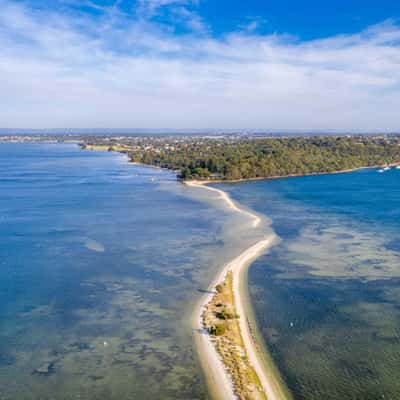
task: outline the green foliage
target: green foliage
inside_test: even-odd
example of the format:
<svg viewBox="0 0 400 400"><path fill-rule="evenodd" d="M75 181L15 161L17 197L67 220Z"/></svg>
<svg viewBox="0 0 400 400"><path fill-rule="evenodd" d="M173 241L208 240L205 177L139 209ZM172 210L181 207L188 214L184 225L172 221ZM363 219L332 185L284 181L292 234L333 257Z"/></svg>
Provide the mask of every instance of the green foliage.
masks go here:
<svg viewBox="0 0 400 400"><path fill-rule="evenodd" d="M225 326L221 324L220 324L212 326L209 330L209 333L214 336L220 336L225 334L226 330Z"/></svg>
<svg viewBox="0 0 400 400"><path fill-rule="evenodd" d="M273 138L229 140L225 139L203 139L175 144L173 150L166 146L167 142L150 146L143 146L130 153L131 159L144 164L154 165L179 171L178 177L184 180L197 179L232 180L275 177L331 172L357 168L400 162L400 142L398 137L385 138L381 137L356 136L324 137L313 137Z"/></svg>
<svg viewBox="0 0 400 400"><path fill-rule="evenodd" d="M219 319L224 320L234 319L238 317L234 314L230 313L225 310L223 310L221 311L216 313L216 317Z"/></svg>
<svg viewBox="0 0 400 400"><path fill-rule="evenodd" d="M220 284L219 283L216 287L216 289L217 293L221 293L223 290L223 286Z"/></svg>

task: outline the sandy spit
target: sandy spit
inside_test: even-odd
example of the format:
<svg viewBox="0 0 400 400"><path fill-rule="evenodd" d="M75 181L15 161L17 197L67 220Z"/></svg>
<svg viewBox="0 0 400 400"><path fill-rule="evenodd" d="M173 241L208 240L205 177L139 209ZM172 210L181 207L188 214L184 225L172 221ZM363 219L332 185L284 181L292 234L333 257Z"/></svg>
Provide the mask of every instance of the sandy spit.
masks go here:
<svg viewBox="0 0 400 400"><path fill-rule="evenodd" d="M227 193L219 189L205 185L208 183L212 183L212 181L185 181L184 183L189 186L194 187L201 187L207 190L218 193L220 198L225 203L227 207L233 211L240 213L249 217L252 221L252 226L255 228L260 225L261 221L260 217L255 214L241 208L237 206L233 200L229 196Z"/></svg>
<svg viewBox="0 0 400 400"><path fill-rule="evenodd" d="M271 234L248 248L235 258L225 265L221 272L217 275L209 287L209 291L205 294L196 308L193 318L193 323L195 332L195 339L199 354L213 397L220 399L237 399L234 390L232 380L214 345L211 335L203 328L202 315L205 307L211 300L215 292L216 285L223 282L228 272L233 271L233 287L236 310L240 317L239 322L240 329L246 351L250 362L258 376L268 400L283 400L287 398L277 384L273 374L264 363L251 332L245 309L245 295L241 289L241 275L252 262L266 251L277 239L277 235ZM225 202L226 206L233 211L246 215L251 219L254 228L260 224L261 220L257 215L238 207L228 194L221 190L207 186L201 181L184 182L191 187L197 187L218 193L221 200Z"/></svg>

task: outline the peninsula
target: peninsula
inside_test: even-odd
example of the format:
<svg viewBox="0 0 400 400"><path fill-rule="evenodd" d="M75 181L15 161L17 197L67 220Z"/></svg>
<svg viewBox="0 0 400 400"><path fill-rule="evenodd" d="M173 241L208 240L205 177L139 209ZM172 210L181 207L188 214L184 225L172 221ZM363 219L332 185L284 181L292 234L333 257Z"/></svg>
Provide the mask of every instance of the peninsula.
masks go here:
<svg viewBox="0 0 400 400"><path fill-rule="evenodd" d="M194 190L206 190L216 196L231 212L241 214L251 230L258 228L262 222L259 216L235 203L224 191L208 185L208 183L277 178L281 177L341 172L356 169L400 164L400 137L396 135L381 135L375 136L363 135L351 136L331 136L256 138L223 136L157 137L132 137L128 136L114 137L64 137L56 141L77 142L83 149L90 150L115 151L126 154L131 162L176 171L177 178ZM196 309L193 322L196 333L195 337L201 361L213 394L219 399L274 400L285 400L291 398L272 366L267 364L253 335L246 309L246 300L243 291L243 277L249 265L272 246L276 238L273 234L261 238L224 266L215 278ZM49 136L44 140L51 141L55 139ZM12 136L3 140L14 141ZM23 141L35 141L33 137Z"/></svg>
<svg viewBox="0 0 400 400"><path fill-rule="evenodd" d="M169 138L137 139L135 143L127 141L87 141L80 146L86 149L117 151L127 154L131 162L178 171L176 177L194 189L211 191L233 212L242 214L252 228L257 228L261 221L257 215L240 207L223 191L206 184L221 181L236 181L339 172L376 166L398 165L400 161L400 138L396 136L321 136L315 137L265 138ZM288 400L290 396L272 365L267 365L252 333L248 318L243 290L243 275L250 264L274 243L274 235L259 240L226 265L210 285L208 292L202 299L194 315L195 340L211 392L216 399L277 400Z"/></svg>
<svg viewBox="0 0 400 400"><path fill-rule="evenodd" d="M240 207L223 191L206 184L221 181L236 181L339 172L377 166L398 165L400 161L400 138L396 136L320 136L315 137L267 138L154 138L139 138L133 143L129 141L86 141L80 145L86 149L116 151L127 154L131 162L178 171L176 177L191 187L212 192L233 212L242 214L252 228L257 228L261 221L257 215ZM276 400L290 399L290 395L272 365L267 365L252 333L248 318L243 290L243 275L250 264L274 243L274 235L259 240L226 265L210 285L208 292L202 299L194 315L195 340L211 392L217 399Z"/></svg>
<svg viewBox="0 0 400 400"><path fill-rule="evenodd" d="M87 139L82 142L82 148L125 152L133 162L177 171L177 177L182 180L229 181L237 181L340 172L363 168L400 164L400 137L396 135L380 135L376 136L364 135L332 136L258 137L234 137L228 136L208 137L179 137L105 138Z"/></svg>
<svg viewBox="0 0 400 400"><path fill-rule="evenodd" d="M197 332L196 341L201 361L209 383L211 391L217 399L276 400L285 400L290 398L279 377L274 371L271 365L266 365L251 330L248 317L246 313L246 302L242 287L243 275L250 264L270 247L276 239L275 234L270 234L252 245L224 266L222 270L210 285L208 293L202 298L194 315L194 327ZM224 191L207 186L202 182L186 182L191 187L213 191L229 210L243 215L253 229L260 225L261 221L259 216L238 206Z"/></svg>
<svg viewBox="0 0 400 400"><path fill-rule="evenodd" d="M84 149L115 151L126 154L131 162L176 171L177 178L183 181L195 180L210 181L238 181L343 172L365 168L400 165L400 134L316 135L312 136L301 134L288 136L255 134L220 134L157 135L75 134L52 135L48 134L22 135L16 136L11 134L0 136L0 142L62 142L77 143Z"/></svg>

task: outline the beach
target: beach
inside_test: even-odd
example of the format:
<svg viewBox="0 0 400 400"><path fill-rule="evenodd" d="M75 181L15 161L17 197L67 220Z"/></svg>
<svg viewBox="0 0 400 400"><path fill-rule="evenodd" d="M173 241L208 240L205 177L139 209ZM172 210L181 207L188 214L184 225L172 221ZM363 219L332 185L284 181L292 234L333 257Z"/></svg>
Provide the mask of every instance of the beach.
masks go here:
<svg viewBox="0 0 400 400"><path fill-rule="evenodd" d="M214 296L216 286L224 281L228 273L232 272L233 282L233 288L234 306L239 317L240 334L242 339L249 363L256 373L265 395L268 400L279 400L287 398L285 392L281 387L275 374L264 362L250 328L249 319L246 313L246 297L241 285L244 273L252 262L269 249L274 243L277 238L275 234L270 234L247 248L239 255L225 265L212 282L207 293L201 300L194 314L195 339L201 362L207 378L211 393L216 399L235 399L239 398L235 392L234 383L223 361L214 344L212 337L204 327L203 318L204 311ZM218 194L220 198L230 210L246 215L251 221L251 226L255 228L260 225L261 219L255 214L239 207L224 191L204 185L205 182L192 181L185 183L192 187L202 188Z"/></svg>

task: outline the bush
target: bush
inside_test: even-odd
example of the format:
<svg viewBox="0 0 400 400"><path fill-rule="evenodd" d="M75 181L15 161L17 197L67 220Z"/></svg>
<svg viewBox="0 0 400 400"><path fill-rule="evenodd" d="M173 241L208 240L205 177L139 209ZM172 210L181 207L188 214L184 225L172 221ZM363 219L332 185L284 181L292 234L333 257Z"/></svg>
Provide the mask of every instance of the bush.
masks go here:
<svg viewBox="0 0 400 400"><path fill-rule="evenodd" d="M238 318L237 316L233 314L226 311L227 310L222 310L221 312L217 312L216 315L216 317L219 319L226 320L231 319Z"/></svg>
<svg viewBox="0 0 400 400"><path fill-rule="evenodd" d="M220 284L219 283L216 287L216 289L217 293L221 293L223 290L223 286Z"/></svg>
<svg viewBox="0 0 400 400"><path fill-rule="evenodd" d="M224 325L220 324L212 326L209 330L209 333L214 336L220 336L225 334L226 329Z"/></svg>

